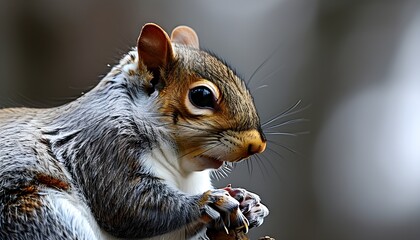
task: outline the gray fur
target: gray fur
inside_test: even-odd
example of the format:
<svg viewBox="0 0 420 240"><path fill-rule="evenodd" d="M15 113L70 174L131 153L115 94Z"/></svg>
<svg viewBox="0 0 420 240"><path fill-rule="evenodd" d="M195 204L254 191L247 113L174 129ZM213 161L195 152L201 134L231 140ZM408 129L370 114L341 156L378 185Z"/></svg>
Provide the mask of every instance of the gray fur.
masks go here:
<svg viewBox="0 0 420 240"><path fill-rule="evenodd" d="M168 185L161 179L154 175L146 161L152 150L168 145L177 150L167 121L162 120L167 117L159 113L159 91L151 91L146 74L129 76L123 71L124 67L135 62L136 57L132 51L92 90L78 99L63 106L50 109L29 109L25 108L0 110L0 239L93 239L101 235L88 225L95 223L102 229L114 236L126 238L143 238L156 236L184 228L188 237L202 230L204 226L199 220L206 208L201 206L202 194L190 195ZM238 84L218 84L225 87L226 96L231 104L237 108L232 114L246 112L250 115L243 116L242 124L234 127L236 129L248 129L258 127L259 121L251 97L243 84L230 69L224 66L216 71L212 66L216 60L209 55L193 56L200 53L191 50L190 55L185 54L186 49L179 48L179 66L166 70L175 71L181 66L217 82L225 78L234 79ZM56 199L64 199L72 204L81 214L64 216L58 212L54 205ZM202 64L192 64L191 59L207 61ZM245 91L243 95L250 99L238 98L238 91ZM241 102L248 100L249 104L237 105Z"/></svg>

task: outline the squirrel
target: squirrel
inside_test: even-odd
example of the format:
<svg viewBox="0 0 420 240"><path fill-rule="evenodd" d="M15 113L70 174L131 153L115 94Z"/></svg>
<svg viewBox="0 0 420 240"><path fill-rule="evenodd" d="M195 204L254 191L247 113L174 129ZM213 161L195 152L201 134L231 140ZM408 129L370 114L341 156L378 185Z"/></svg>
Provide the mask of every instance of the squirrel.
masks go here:
<svg viewBox="0 0 420 240"><path fill-rule="evenodd" d="M52 108L8 108L0 110L0 239L134 239L220 239L222 235L229 237L222 239L246 239L248 229L262 224L269 211L261 202L259 196L244 189L229 186L216 190L212 185L210 173L228 163L237 162L264 151L266 142L252 97L243 81L221 60L213 54L200 50L198 37L194 30L186 26L176 27L170 36L157 24L149 23L142 27L136 46L127 53L94 88L75 100L64 105Z"/></svg>

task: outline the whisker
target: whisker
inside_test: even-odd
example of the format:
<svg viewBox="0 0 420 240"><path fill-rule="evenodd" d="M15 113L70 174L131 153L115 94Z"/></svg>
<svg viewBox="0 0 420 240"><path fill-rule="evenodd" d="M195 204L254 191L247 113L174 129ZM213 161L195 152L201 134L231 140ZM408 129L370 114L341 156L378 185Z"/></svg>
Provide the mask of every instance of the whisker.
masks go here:
<svg viewBox="0 0 420 240"><path fill-rule="evenodd" d="M225 162L224 163L222 166L221 171L222 169L221 173L225 179L229 174L230 174L232 170L230 165Z"/></svg>
<svg viewBox="0 0 420 240"><path fill-rule="evenodd" d="M210 176L211 178L216 180L217 181L221 180L220 179L218 175L218 172L216 171L212 171L210 174L212 175Z"/></svg>
<svg viewBox="0 0 420 240"><path fill-rule="evenodd" d="M274 172L279 179L281 179L282 178L280 174L277 170L277 169L273 164L268 157L263 154L261 154L258 156L265 158L270 166L270 167ZM273 151L272 149L268 148L267 148L268 150ZM283 160L285 158L283 157L279 154L280 155Z"/></svg>
<svg viewBox="0 0 420 240"><path fill-rule="evenodd" d="M269 135L274 135L291 136L296 137L302 135L308 134L311 132L309 131L305 131L303 132L292 133L288 132L264 132L264 134Z"/></svg>
<svg viewBox="0 0 420 240"><path fill-rule="evenodd" d="M310 104L300 109L290 112L286 113L282 115L279 115L267 122L262 125L262 127L264 127L269 124L278 120L282 118L284 118L291 115L299 113L309 108L311 106Z"/></svg>
<svg viewBox="0 0 420 240"><path fill-rule="evenodd" d="M252 176L252 167L251 169L250 164L248 160L246 162L249 176Z"/></svg>
<svg viewBox="0 0 420 240"><path fill-rule="evenodd" d="M263 127L267 125L286 114L287 114L291 111L292 111L298 106L299 106L302 101L303 100L298 100L296 103L284 111L279 114L276 115L269 120L262 124L262 128Z"/></svg>
<svg viewBox="0 0 420 240"><path fill-rule="evenodd" d="M223 171L218 171L218 180L219 180L226 177L223 175Z"/></svg>
<svg viewBox="0 0 420 240"><path fill-rule="evenodd" d="M277 151L271 148L266 149L268 150L275 154L282 159L285 159L285 157Z"/></svg>
<svg viewBox="0 0 420 240"><path fill-rule="evenodd" d="M258 165L260 162L261 164L262 165L264 169L268 176L269 174L269 172L267 168L262 160L260 155L255 155L255 157L256 157L258 161L257 160Z"/></svg>
<svg viewBox="0 0 420 240"><path fill-rule="evenodd" d="M251 166L251 176L254 168L253 165L253 161L249 161Z"/></svg>
<svg viewBox="0 0 420 240"><path fill-rule="evenodd" d="M262 85L260 86L255 89L251 91L251 95L252 95L257 91L260 89L262 89L268 87L268 85Z"/></svg>
<svg viewBox="0 0 420 240"><path fill-rule="evenodd" d="M229 167L229 171L232 172L235 168L234 163L232 162L225 162L225 165L226 163Z"/></svg>
<svg viewBox="0 0 420 240"><path fill-rule="evenodd" d="M264 181L266 182L271 178L270 173L270 172L262 158L263 156L264 155L256 154L258 155L254 155L256 159L256 161L260 168L263 176ZM266 159L268 160L267 157ZM276 171L275 168L274 170ZM273 168L272 166L271 168Z"/></svg>
<svg viewBox="0 0 420 240"><path fill-rule="evenodd" d="M272 126L266 127L268 128L263 128L263 130L266 130L275 128L286 125L291 124L302 122L308 122L311 120L303 118L298 118L300 119L294 119L283 122Z"/></svg>
<svg viewBox="0 0 420 240"><path fill-rule="evenodd" d="M215 170L210 172L211 176L211 178L216 179L214 180L219 181L221 179L220 176L219 169Z"/></svg>
<svg viewBox="0 0 420 240"><path fill-rule="evenodd" d="M262 83L269 79L274 75L281 71L283 69L281 68L277 68L277 69L269 74L262 78L261 79L259 82Z"/></svg>
<svg viewBox="0 0 420 240"><path fill-rule="evenodd" d="M226 176L231 173L232 169L231 165L229 165L229 164L225 162L226 163L222 166L224 166L223 171L225 172Z"/></svg>
<svg viewBox="0 0 420 240"><path fill-rule="evenodd" d="M262 63L257 67L246 82L246 84L248 87L250 83L253 78L266 63L273 57L280 47L281 46L278 46Z"/></svg>
<svg viewBox="0 0 420 240"><path fill-rule="evenodd" d="M256 162L261 171L263 171L263 177L265 177L265 175L268 175L268 171L266 167L260 160L261 160L259 156L260 155L253 155L254 159L255 157L255 162Z"/></svg>
<svg viewBox="0 0 420 240"><path fill-rule="evenodd" d="M212 179L213 177L217 180L221 180L220 179L228 177L228 176L231 172L232 171L232 167L228 162L224 162L222 166L218 169L213 170L210 172Z"/></svg>
<svg viewBox="0 0 420 240"><path fill-rule="evenodd" d="M274 141L267 139L267 143L268 142L275 145L285 149L295 154L302 156L303 155L299 152L289 147L282 144L280 144Z"/></svg>
<svg viewBox="0 0 420 240"><path fill-rule="evenodd" d="M236 163L231 162L227 162L228 166L229 164L232 172L236 167L237 166Z"/></svg>

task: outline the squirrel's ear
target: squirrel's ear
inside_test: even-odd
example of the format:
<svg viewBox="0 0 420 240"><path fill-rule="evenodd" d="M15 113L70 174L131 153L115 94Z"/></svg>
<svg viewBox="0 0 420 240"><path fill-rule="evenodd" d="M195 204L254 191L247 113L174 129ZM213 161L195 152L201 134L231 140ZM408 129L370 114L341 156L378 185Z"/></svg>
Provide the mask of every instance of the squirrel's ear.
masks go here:
<svg viewBox="0 0 420 240"><path fill-rule="evenodd" d="M191 28L187 26L178 26L172 31L171 38L172 42L189 46L195 48L199 49L199 40L197 35L195 31Z"/></svg>
<svg viewBox="0 0 420 240"><path fill-rule="evenodd" d="M155 72L158 68L167 66L173 59L174 55L172 47L171 42L167 34L162 28L157 25L152 23L147 23L149 24L144 25L142 29L139 37L137 43L137 49L139 57L147 68L149 71Z"/></svg>

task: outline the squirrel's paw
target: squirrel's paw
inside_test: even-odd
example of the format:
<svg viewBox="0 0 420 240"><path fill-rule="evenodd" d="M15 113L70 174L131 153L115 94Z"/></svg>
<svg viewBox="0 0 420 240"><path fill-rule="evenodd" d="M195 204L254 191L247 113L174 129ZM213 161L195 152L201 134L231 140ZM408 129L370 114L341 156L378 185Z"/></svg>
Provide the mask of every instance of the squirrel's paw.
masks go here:
<svg viewBox="0 0 420 240"><path fill-rule="evenodd" d="M239 202L229 194L229 192L223 189L215 189L207 191L203 195L203 199L205 204L202 205L202 213L204 221L211 224L211 228L218 230L223 230L228 233L230 229L234 229L243 228L247 231L249 223L247 219L241 211L240 208Z"/></svg>
<svg viewBox="0 0 420 240"><path fill-rule="evenodd" d="M263 222L265 217L269 214L268 208L260 202L260 198L257 194L253 193L241 188L232 188L229 184L224 190L228 191L230 195L238 201L240 205L240 210L245 216L249 222L249 228L256 227L260 226Z"/></svg>

